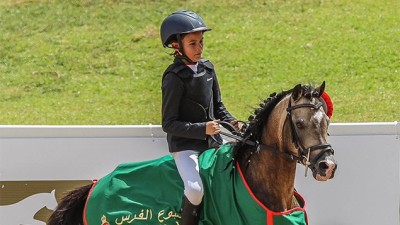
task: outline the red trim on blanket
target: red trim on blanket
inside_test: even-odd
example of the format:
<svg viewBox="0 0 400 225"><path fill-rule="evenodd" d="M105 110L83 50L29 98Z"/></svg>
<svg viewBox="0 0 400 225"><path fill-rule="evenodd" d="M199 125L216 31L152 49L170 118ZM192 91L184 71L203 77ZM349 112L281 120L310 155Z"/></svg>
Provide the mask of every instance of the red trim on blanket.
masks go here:
<svg viewBox="0 0 400 225"><path fill-rule="evenodd" d="M303 211L306 215L305 206L306 204L304 199L299 193L295 192L294 193L302 202L303 200L304 206L302 207L297 207L290 210L285 211L281 212L276 212L269 209L264 205L261 202L254 194L248 185L248 184L244 176L240 167L239 163L236 163L236 168L238 168L239 174L245 186L249 193L257 203L258 204L265 210L267 211L267 222L270 222L271 219L272 223L268 223L268 225L273 225L273 216L280 216L289 214L295 211ZM308 225L308 220L307 223Z"/></svg>
<svg viewBox="0 0 400 225"><path fill-rule="evenodd" d="M93 190L96 185L98 180L96 179L92 181L92 186L88 194L85 205L83 213L83 223L84 225L88 225L86 213L87 209L87 205L89 200L89 198L91 195Z"/></svg>
<svg viewBox="0 0 400 225"><path fill-rule="evenodd" d="M269 212L267 212L267 225L273 225L274 224L273 215Z"/></svg>
<svg viewBox="0 0 400 225"><path fill-rule="evenodd" d="M270 210L265 206L264 206L254 194L248 185L247 181L246 181L239 164L237 161L236 166L238 169L240 177L241 177L244 184L249 193L252 197L257 203L258 204L266 211L268 212Z"/></svg>

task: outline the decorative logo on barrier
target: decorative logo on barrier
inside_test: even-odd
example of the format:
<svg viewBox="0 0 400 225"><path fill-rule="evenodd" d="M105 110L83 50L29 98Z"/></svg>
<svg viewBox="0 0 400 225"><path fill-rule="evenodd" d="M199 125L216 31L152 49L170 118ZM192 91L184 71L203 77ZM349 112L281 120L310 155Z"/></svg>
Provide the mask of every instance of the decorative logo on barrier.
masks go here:
<svg viewBox="0 0 400 225"><path fill-rule="evenodd" d="M0 224L15 225L46 225L46 222L49 216L56 207L58 202L66 192L83 185L91 183L91 181L0 181Z"/></svg>

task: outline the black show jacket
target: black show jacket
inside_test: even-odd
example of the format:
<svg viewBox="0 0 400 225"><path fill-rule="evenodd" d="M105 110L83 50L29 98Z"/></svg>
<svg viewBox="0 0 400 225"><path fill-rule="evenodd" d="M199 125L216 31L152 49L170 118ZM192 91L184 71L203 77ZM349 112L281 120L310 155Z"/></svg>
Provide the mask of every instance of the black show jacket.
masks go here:
<svg viewBox="0 0 400 225"><path fill-rule="evenodd" d="M206 122L214 119L218 119L222 121L231 121L235 119L227 110L221 100L220 89L213 65L208 60L202 59L198 64L198 69L197 74L180 60L175 58L174 63L169 66L164 73L162 81L162 128L167 134L167 140L170 152L176 152L184 150L192 150L203 151L209 148L206 132Z"/></svg>

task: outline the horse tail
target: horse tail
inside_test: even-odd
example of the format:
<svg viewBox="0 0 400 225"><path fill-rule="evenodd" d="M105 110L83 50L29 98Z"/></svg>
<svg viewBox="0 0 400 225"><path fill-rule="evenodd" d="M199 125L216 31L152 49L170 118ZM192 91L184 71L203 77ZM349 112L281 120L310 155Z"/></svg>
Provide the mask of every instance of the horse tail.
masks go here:
<svg viewBox="0 0 400 225"><path fill-rule="evenodd" d="M92 184L90 184L85 186L78 188L68 193L60 202L55 210L51 215L48 220L47 225L83 225L83 213L87 198L91 189Z"/></svg>

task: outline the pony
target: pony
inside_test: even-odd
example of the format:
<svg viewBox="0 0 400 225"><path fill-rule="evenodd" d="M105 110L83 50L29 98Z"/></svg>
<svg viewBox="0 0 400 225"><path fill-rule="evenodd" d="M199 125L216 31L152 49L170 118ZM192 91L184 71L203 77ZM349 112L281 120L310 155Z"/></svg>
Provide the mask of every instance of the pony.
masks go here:
<svg viewBox="0 0 400 225"><path fill-rule="evenodd" d="M273 93L265 99L249 118L249 122L244 131L235 131L228 127L233 133L226 135L238 140L221 146L217 149L210 149L200 155L201 173L205 188L205 194L199 224L205 225L220 224L252 224L284 225L291 224L302 225L308 223L304 200L294 187L296 167L298 163L304 165L306 170L310 170L317 181L326 181L333 178L337 167L333 149L327 141L328 135L329 118L327 115L329 108L322 96L325 89L325 81L318 87L298 84L294 88L277 94ZM114 224L118 225L131 224L180 224L180 211L183 183L179 180L173 158L169 155L152 161L120 165L112 173L89 185L74 190L67 194L50 217L47 225L75 225ZM124 203L115 211L109 205L117 205L119 201ZM153 208L149 202L155 200ZM134 208L131 204L135 204L140 208ZM163 207L164 203L172 205ZM88 214L96 214L93 218ZM114 192L112 188L119 190Z"/></svg>

